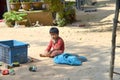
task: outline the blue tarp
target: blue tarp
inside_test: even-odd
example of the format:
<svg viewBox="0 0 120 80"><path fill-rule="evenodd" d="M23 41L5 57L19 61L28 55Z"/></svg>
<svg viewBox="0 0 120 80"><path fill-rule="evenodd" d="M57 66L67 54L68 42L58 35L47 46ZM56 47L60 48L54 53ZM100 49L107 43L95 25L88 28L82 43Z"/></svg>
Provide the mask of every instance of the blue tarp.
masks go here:
<svg viewBox="0 0 120 80"><path fill-rule="evenodd" d="M78 56L68 53L64 53L55 57L53 58L55 59L53 59L55 63L60 64L64 64L76 66L80 66L82 63L83 62L87 61L87 58L83 56Z"/></svg>

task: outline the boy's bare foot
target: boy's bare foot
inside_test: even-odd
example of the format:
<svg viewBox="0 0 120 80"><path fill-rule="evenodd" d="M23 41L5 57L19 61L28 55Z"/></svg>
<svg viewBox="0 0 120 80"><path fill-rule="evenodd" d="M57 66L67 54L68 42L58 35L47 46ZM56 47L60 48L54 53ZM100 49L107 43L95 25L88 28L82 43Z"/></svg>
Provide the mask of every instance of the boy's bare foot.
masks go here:
<svg viewBox="0 0 120 80"><path fill-rule="evenodd" d="M40 57L50 57L50 54L40 54Z"/></svg>
<svg viewBox="0 0 120 80"><path fill-rule="evenodd" d="M42 54L40 54L40 57L48 57L46 55Z"/></svg>

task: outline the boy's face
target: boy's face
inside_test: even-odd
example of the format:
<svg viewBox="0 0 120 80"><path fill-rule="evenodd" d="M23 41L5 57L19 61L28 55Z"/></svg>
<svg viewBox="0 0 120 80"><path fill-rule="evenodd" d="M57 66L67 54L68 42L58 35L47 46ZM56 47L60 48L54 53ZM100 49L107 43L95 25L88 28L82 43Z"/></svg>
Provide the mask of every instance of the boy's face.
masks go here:
<svg viewBox="0 0 120 80"><path fill-rule="evenodd" d="M59 35L55 33L50 33L52 39L56 40L57 39Z"/></svg>

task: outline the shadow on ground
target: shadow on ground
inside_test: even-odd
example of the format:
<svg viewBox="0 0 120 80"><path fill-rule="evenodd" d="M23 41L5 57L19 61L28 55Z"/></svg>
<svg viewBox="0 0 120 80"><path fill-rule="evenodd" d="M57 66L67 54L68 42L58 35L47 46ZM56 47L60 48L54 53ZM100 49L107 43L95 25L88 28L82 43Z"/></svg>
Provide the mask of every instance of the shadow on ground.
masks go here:
<svg viewBox="0 0 120 80"><path fill-rule="evenodd" d="M110 48L105 46L102 46L96 47L93 45L88 44L83 46L84 45L79 46L77 45L78 43L69 42L66 44L73 43L73 44L66 46L70 52L78 55L86 56L88 59L88 61L84 63L80 66L75 66L65 65L55 64L52 60L51 58L46 58L46 60L41 61L43 60L36 62L38 63L34 63L23 65L23 66L16 69L16 75L12 76L10 75L6 76L2 76L1 79L4 80L21 80L37 80L35 79L44 80L108 80L109 72L109 66ZM29 72L29 70L28 69L30 65L36 65L38 69L37 72Z"/></svg>

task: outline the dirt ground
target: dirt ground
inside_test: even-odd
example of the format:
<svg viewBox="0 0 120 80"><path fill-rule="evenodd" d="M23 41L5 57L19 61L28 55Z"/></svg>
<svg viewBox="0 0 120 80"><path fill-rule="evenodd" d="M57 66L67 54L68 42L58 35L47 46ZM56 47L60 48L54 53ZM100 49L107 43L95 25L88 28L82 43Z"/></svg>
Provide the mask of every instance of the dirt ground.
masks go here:
<svg viewBox="0 0 120 80"><path fill-rule="evenodd" d="M44 26L39 27L21 28L8 28L1 25L0 32L0 40L17 40L25 42L30 44L30 46L28 49L28 55L31 57L36 59L34 62L23 64L20 67L14 68L16 73L14 76L8 75L4 76L0 74L0 80L109 80L110 57L111 49L111 41L112 31L114 12L114 8L115 8L114 4L109 4L105 3L103 4L105 5L101 4L96 8L98 12L89 12L77 11L77 17L76 17L78 21L72 24L68 25L64 27L58 27L60 31L60 36L64 39L65 45L65 52L76 54L78 55L87 57L88 61L83 63L81 66L75 66L65 65L55 64L51 58L43 58L39 57L39 53L43 53L50 39L49 30L52 27ZM120 47L120 32L118 29L117 36L117 41L116 56L115 67L115 71L120 72L120 50L119 45ZM30 65L36 65L37 67L37 72L29 72L29 69L28 71ZM114 75L114 80L120 80L120 76L118 75ZM5 68L6 64L5 64L0 68ZM85 26L80 26L83 25Z"/></svg>

